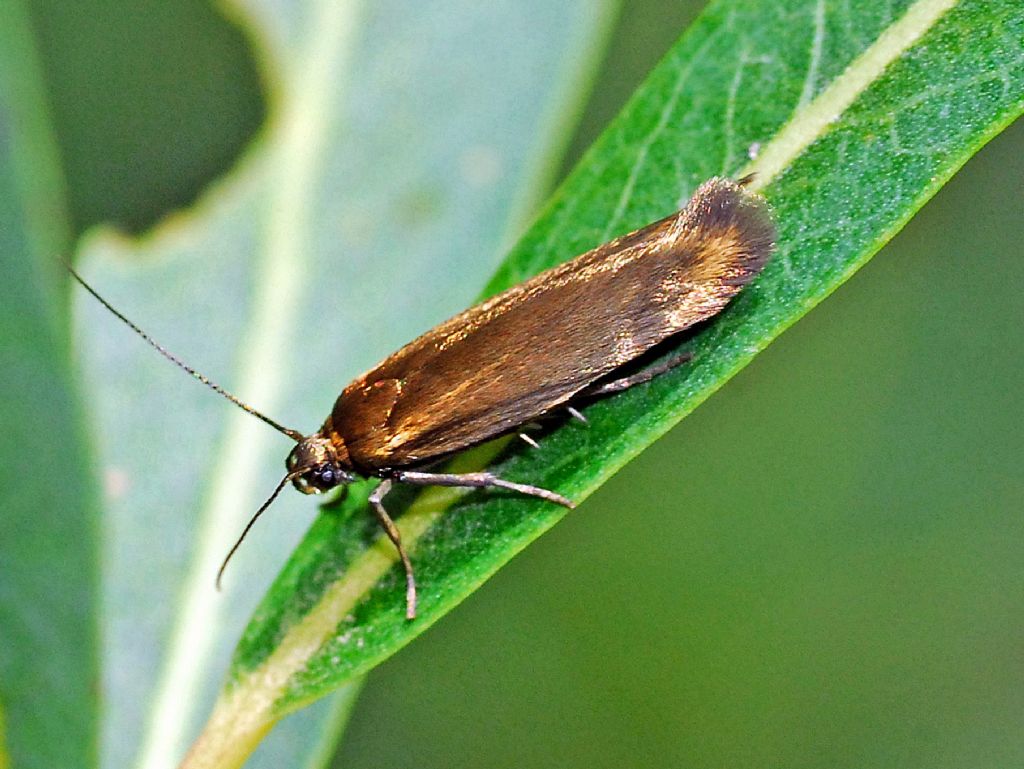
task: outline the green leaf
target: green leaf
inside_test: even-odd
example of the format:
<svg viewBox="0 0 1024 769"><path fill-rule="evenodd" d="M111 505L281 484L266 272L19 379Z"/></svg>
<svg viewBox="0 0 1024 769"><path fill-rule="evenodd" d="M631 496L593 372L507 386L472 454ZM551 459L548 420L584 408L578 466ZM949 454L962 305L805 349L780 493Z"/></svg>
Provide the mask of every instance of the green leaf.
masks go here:
<svg viewBox="0 0 1024 769"><path fill-rule="evenodd" d="M82 767L94 765L97 706L94 684L96 677L96 637L92 620L97 602L95 559L96 498L86 470L88 458L67 355L69 338L63 296L63 271L58 256L66 253L69 236L64 187L29 20L20 0L0 5L0 258L3 264L4 298L0 303L0 368L3 372L3 397L0 401L0 490L3 514L0 518L0 728L0 766L29 767Z"/></svg>
<svg viewBox="0 0 1024 769"><path fill-rule="evenodd" d="M313 431L343 384L378 357L473 297L547 184L596 62L611 3L463 3L429 11L414 3L306 2L289 5L253 0L235 9L259 50L272 93L271 121L237 170L189 210L139 242L105 231L93 233L82 255L81 270L119 308L193 365L283 423ZM108 766L168 767L180 758L211 707L233 647L254 607L318 510L299 494L282 497L232 562L221 594L212 589L217 567L244 523L280 477L290 441L188 381L80 292L76 308L86 383L107 487L103 560L103 763ZM252 759L252 766L320 766L359 685L351 681L332 701L283 724Z"/></svg>
<svg viewBox="0 0 1024 769"><path fill-rule="evenodd" d="M760 279L722 315L688 342L697 355L693 365L588 409L589 428L570 423L546 435L540 449L488 447L457 459L461 467L477 467L502 450L494 470L507 479L532 482L581 500L639 451L670 428L873 255L969 157L1024 109L1024 13L1016 3L919 1L833 10L821 3L714 3L650 77L557 194L487 288L489 293L672 211L709 175L757 172L755 185L774 206L780 232L778 252ZM391 550L365 513L365 484L319 518L257 612L236 653L230 681L193 756L192 766L234 765L242 758L231 749L282 716L358 676L420 633L565 513L559 507L506 495L432 490L411 499L388 499L407 542L413 543L421 593L420 616L413 624L403 620L402 581Z"/></svg>

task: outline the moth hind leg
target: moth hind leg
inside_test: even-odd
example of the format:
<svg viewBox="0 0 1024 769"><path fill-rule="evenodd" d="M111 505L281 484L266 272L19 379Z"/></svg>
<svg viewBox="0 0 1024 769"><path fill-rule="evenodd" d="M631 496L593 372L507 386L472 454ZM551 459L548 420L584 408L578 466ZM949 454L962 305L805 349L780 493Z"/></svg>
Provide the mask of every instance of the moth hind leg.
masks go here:
<svg viewBox="0 0 1024 769"><path fill-rule="evenodd" d="M395 481L420 486L438 486L472 488L500 488L549 501L572 509L576 505L567 498L554 492L535 486L516 483L502 479L489 472L462 473L458 474L422 472L412 471L397 471L393 476Z"/></svg>
<svg viewBox="0 0 1024 769"><path fill-rule="evenodd" d="M587 398L614 394L651 380L658 376L692 360L693 354L689 352L681 352L648 367L636 373L607 382L592 385L579 392L575 397L579 398Z"/></svg>
<svg viewBox="0 0 1024 769"><path fill-rule="evenodd" d="M401 539L400 531L384 507L383 500L395 482L418 486L435 486L477 488L496 487L547 500L573 509L576 505L567 498L554 492L539 487L507 481L487 472L455 474L408 471L396 471L383 480L371 494L368 500L381 526L397 550L405 571L407 584L406 597L406 616L410 621L416 617L417 591L413 567Z"/></svg>

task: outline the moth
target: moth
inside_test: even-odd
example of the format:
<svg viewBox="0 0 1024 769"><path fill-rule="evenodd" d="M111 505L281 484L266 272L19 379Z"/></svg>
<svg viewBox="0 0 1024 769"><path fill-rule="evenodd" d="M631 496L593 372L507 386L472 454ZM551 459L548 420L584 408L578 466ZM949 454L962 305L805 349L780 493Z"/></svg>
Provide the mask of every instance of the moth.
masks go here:
<svg viewBox="0 0 1024 769"><path fill-rule="evenodd" d="M487 471L458 474L437 472L434 466L451 455L563 410L573 411L581 400L613 394L645 382L691 358L683 352L632 374L623 369L656 345L719 313L762 269L774 249L775 229L765 200L743 188L745 183L714 177L701 185L684 208L654 223L599 246L476 305L424 333L343 388L321 428L310 434L287 428L248 405L172 355L107 302L69 266L72 276L111 312L177 366L296 442L286 460L286 474L249 522L218 571L217 580L250 528L289 482L304 494L319 494L362 477L381 479L369 498L370 507L396 549L406 574L406 618L416 617L416 584L413 567L398 530L383 503L394 484L504 489L572 508L572 501L553 491L503 479Z"/></svg>

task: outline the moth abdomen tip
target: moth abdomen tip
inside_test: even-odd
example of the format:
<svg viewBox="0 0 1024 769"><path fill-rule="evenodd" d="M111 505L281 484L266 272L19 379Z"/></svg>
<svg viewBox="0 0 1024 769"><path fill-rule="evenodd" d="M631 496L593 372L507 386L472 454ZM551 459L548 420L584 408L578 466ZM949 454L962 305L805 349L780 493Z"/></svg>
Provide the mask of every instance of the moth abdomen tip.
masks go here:
<svg viewBox="0 0 1024 769"><path fill-rule="evenodd" d="M720 178L712 178L699 187L684 212L688 233L688 241L694 246L697 253L697 268L706 274L719 275L722 284L740 287L752 280L766 264L774 250L776 230L768 204L761 196L743 189L740 183Z"/></svg>

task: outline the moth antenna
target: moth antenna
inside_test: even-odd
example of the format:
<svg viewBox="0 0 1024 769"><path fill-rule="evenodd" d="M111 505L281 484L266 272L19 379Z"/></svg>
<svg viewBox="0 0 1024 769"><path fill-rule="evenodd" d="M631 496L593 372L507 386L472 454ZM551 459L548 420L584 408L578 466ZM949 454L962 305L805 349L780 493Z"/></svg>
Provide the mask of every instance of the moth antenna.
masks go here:
<svg viewBox="0 0 1024 769"><path fill-rule="evenodd" d="M149 335L115 308L81 277L69 263L65 261L64 265L73 278L111 313L164 357L194 378L251 415L261 420L279 432L299 442L304 438L303 434L296 430L285 427L242 401L234 395L185 363L157 342Z"/></svg>
<svg viewBox="0 0 1024 769"><path fill-rule="evenodd" d="M221 583L223 575L229 562L240 546L258 519L263 513L273 502L282 490L286 484L301 473L290 473L284 476L270 496L268 498L252 516L236 541L227 554L218 570L215 582L217 590L221 590Z"/></svg>

